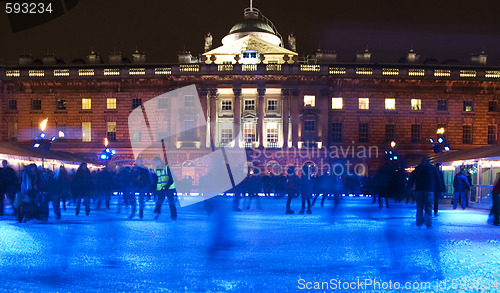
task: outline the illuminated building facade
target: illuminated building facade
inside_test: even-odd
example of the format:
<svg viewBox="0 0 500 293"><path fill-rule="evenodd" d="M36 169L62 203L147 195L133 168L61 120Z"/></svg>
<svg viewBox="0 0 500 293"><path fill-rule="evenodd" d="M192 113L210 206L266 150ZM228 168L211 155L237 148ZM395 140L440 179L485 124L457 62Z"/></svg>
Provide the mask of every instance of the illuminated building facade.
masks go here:
<svg viewBox="0 0 500 293"><path fill-rule="evenodd" d="M1 140L28 144L37 137L39 122L48 117L48 130L58 137L51 148L87 155L97 160L106 136L117 153L113 161L134 160L130 141L140 141L146 134L129 127L128 117L132 110L163 93L195 83L207 120L207 127L195 129L189 133L172 137L176 144L191 147L193 152L179 154L189 167L189 160L212 150L212 143L217 147L228 145L247 148L250 161L255 165L315 163L321 170L321 165L348 159L354 164L363 163L371 172L376 169L391 141L396 141L398 154L408 158L421 153L433 153L429 138L435 136L436 128L445 127L447 140L454 151L498 143L500 67L487 66L485 54L474 56L473 63L465 65L427 64L419 62L417 53L410 51L402 63L378 64L371 62L371 52L360 51L352 63L336 62L336 54L318 52L307 60L301 60L296 52L295 37L288 35L287 46L275 27L254 8L247 8L244 20L233 27L218 48L212 48L211 35L205 37L205 52L197 59L188 52L180 53L178 64L147 64L143 53L135 52L130 63L124 63L120 53L110 54L108 63L102 63L99 55L93 52L80 64L58 64L54 56L44 56L42 64L35 64L30 56L21 56L19 66L0 66L1 122ZM165 128L158 130L169 134L169 121L165 121ZM158 102L158 108L168 109L168 103ZM194 103L194 97L186 97L185 103ZM181 122L187 124L194 122L187 119Z"/></svg>

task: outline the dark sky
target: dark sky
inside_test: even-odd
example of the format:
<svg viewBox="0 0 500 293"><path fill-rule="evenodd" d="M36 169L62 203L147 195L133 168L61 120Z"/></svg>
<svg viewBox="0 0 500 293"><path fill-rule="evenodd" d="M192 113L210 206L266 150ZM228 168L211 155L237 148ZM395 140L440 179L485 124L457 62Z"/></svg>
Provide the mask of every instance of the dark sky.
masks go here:
<svg viewBox="0 0 500 293"><path fill-rule="evenodd" d="M497 17L500 6L497 1L463 1L435 0L431 1L385 0L312 0L306 1L254 0L254 6L260 9L276 26L284 38L292 31L296 36L299 53L306 54L318 48L337 51L340 61L352 61L357 50L370 49L375 62L397 62L412 46L424 58L437 58L439 62L449 59L457 59L466 63L470 54L486 50L491 65L500 65L500 22ZM182 1L160 0L80 0L76 6L61 17L32 28L13 33L1 2L0 23L0 59L5 63L15 63L19 54L26 52L38 57L49 51L69 63L75 58L83 58L92 48L106 57L114 48L129 57L137 47L147 53L147 62L175 62L178 51L185 48L196 55L202 52L204 35L210 31L214 36L214 45L219 45L222 38L234 24L243 18L243 9L249 5L247 0Z"/></svg>

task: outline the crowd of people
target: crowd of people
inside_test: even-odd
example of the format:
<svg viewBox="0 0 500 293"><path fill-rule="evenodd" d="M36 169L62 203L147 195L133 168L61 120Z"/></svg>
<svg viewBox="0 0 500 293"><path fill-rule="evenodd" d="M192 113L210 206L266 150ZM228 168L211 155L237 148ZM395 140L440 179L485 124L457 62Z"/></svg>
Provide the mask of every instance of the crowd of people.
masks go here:
<svg viewBox="0 0 500 293"><path fill-rule="evenodd" d="M159 219L164 201L168 200L171 219L175 221L178 217L175 202L177 194L170 168L155 160L155 170L149 170L139 166L123 167L116 171L107 167L91 172L83 162L76 171L67 171L63 164L56 172L40 168L33 164L27 165L19 177L4 159L0 173L0 192L12 203L18 222L24 222L35 219L47 222L49 215L49 203L52 203L53 211L56 219L61 219L61 208L66 210L67 205L74 204L75 214L79 215L83 201L85 215L90 215L92 202L95 209L99 209L104 205L106 209L111 209L111 198L115 195L118 213L125 204L130 207L129 219L136 216L138 203L140 220L144 217L145 204L146 200L155 200L154 219ZM333 199L335 207L345 194L360 195L371 195L375 204L377 200L381 209L384 203L389 209L389 198L399 203L405 199L407 204L412 196L417 204L417 226L425 225L430 229L432 222L432 209L437 217L440 194L446 191L442 174L438 167L431 165L429 158L425 158L409 175L403 166L393 161L388 161L380 167L377 173L371 177L349 173L344 176L328 173L315 175L311 166L305 165L298 170L290 166L285 174L259 173L257 169L250 169L244 181L226 193L233 195L232 211L242 211L241 197L248 198L243 208L250 209L252 200L256 201L257 207L261 208L259 195L270 196L277 198L287 197L285 209L285 214L294 214L290 204L294 198L301 198L301 209L298 214L311 214L317 199L321 197L320 203L322 208L327 198ZM464 209L468 203L467 193L470 188L470 182L461 170L455 175L453 209L457 208L458 204ZM496 183L492 193L493 205L490 215L492 224L499 225L498 211L499 207L498 195L500 191L500 183ZM177 184L183 186L182 190L191 190L193 186L193 177L186 177ZM0 200L0 216L4 211L3 200ZM199 190L202 196L204 191Z"/></svg>

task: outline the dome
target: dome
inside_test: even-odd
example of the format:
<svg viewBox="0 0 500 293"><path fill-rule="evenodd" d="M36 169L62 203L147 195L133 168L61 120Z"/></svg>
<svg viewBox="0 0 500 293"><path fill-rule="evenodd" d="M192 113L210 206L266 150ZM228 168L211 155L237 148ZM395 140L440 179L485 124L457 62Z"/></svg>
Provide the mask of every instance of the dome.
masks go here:
<svg viewBox="0 0 500 293"><path fill-rule="evenodd" d="M236 24L230 29L229 34L237 33L256 32L262 32L267 33L276 34L272 27L266 23L257 19L246 19L241 22Z"/></svg>

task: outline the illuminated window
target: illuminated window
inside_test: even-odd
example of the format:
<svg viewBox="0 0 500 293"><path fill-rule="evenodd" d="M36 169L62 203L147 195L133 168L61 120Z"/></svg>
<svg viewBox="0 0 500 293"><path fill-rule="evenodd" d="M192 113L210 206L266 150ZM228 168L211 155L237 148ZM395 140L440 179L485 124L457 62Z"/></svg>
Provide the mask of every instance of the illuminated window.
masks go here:
<svg viewBox="0 0 500 293"><path fill-rule="evenodd" d="M168 75L172 74L172 72L171 68L155 68L155 74L158 75Z"/></svg>
<svg viewBox="0 0 500 293"><path fill-rule="evenodd" d="M32 105L31 109L35 111L40 110L42 110L42 101L39 99L35 99L33 100L32 101Z"/></svg>
<svg viewBox="0 0 500 293"><path fill-rule="evenodd" d="M342 68L334 67L333 68L329 68L329 74L346 74L346 68Z"/></svg>
<svg viewBox="0 0 500 293"><path fill-rule="evenodd" d="M146 73L146 72L145 68L130 68L129 71L129 75L145 75Z"/></svg>
<svg viewBox="0 0 500 293"><path fill-rule="evenodd" d="M268 145L268 147L277 147L278 139L278 124L276 123L267 123L266 136L266 141Z"/></svg>
<svg viewBox="0 0 500 293"><path fill-rule="evenodd" d="M230 100L223 100L222 103L222 110L225 111L231 111L232 109L232 101Z"/></svg>
<svg viewBox="0 0 500 293"><path fill-rule="evenodd" d="M82 122L82 141L85 142L91 142L91 122Z"/></svg>
<svg viewBox="0 0 500 293"><path fill-rule="evenodd" d="M115 76L120 75L120 69L104 69L104 75L107 76Z"/></svg>
<svg viewBox="0 0 500 293"><path fill-rule="evenodd" d="M358 105L360 106L358 106L360 110L369 110L369 98L359 98L358 101Z"/></svg>
<svg viewBox="0 0 500 293"><path fill-rule="evenodd" d="M416 111L420 111L421 109L421 99L411 99L411 110Z"/></svg>
<svg viewBox="0 0 500 293"><path fill-rule="evenodd" d="M168 99L166 98L158 98L157 103L158 109L167 109L168 107Z"/></svg>
<svg viewBox="0 0 500 293"><path fill-rule="evenodd" d="M270 111L276 111L278 108L278 100L274 99L271 99L266 102L268 102L267 106L267 110Z"/></svg>
<svg viewBox="0 0 500 293"><path fill-rule="evenodd" d="M141 107L142 101L142 99L140 98L135 98L133 99L132 100L132 109L136 109L135 108Z"/></svg>
<svg viewBox="0 0 500 293"><path fill-rule="evenodd" d="M305 95L304 98L304 106L307 107L315 107L315 96L311 95Z"/></svg>
<svg viewBox="0 0 500 293"><path fill-rule="evenodd" d="M463 104L463 111L466 112L470 112L474 111L473 105L473 101L464 101Z"/></svg>
<svg viewBox="0 0 500 293"><path fill-rule="evenodd" d="M29 70L28 75L31 77L43 77L44 75L44 70Z"/></svg>
<svg viewBox="0 0 500 293"><path fill-rule="evenodd" d="M8 100L8 110L17 110L17 100Z"/></svg>
<svg viewBox="0 0 500 293"><path fill-rule="evenodd" d="M254 111L255 109L255 100L251 99L246 99L248 100L244 100L244 110L247 111Z"/></svg>
<svg viewBox="0 0 500 293"><path fill-rule="evenodd" d="M70 75L69 69L57 69L55 70L54 71L54 75L55 77L68 76Z"/></svg>
<svg viewBox="0 0 500 293"><path fill-rule="evenodd" d="M497 126L495 125L489 125L488 128L488 144L497 144Z"/></svg>
<svg viewBox="0 0 500 293"><path fill-rule="evenodd" d="M107 137L110 142L115 142L116 140L116 122L107 122Z"/></svg>
<svg viewBox="0 0 500 293"><path fill-rule="evenodd" d="M447 100L442 99L437 101L437 110L440 111L448 111L448 105Z"/></svg>
<svg viewBox="0 0 500 293"><path fill-rule="evenodd" d="M78 72L79 76L94 76L95 72L94 74L94 69L79 69Z"/></svg>
<svg viewBox="0 0 500 293"><path fill-rule="evenodd" d="M256 141L256 137L255 124L253 123L245 123L244 126L244 139L245 143L252 143Z"/></svg>
<svg viewBox="0 0 500 293"><path fill-rule="evenodd" d="M82 98L82 110L90 110L92 109L91 100L92 99L88 99L84 98L83 100Z"/></svg>
<svg viewBox="0 0 500 293"><path fill-rule="evenodd" d="M421 125L419 124L412 124L411 127L411 143L420 143L421 141Z"/></svg>
<svg viewBox="0 0 500 293"><path fill-rule="evenodd" d="M425 70L423 69L409 69L408 74L410 76L424 76L425 74Z"/></svg>
<svg viewBox="0 0 500 293"><path fill-rule="evenodd" d="M259 62L258 53L257 51L247 50L242 53L242 57L241 64L256 64Z"/></svg>
<svg viewBox="0 0 500 293"><path fill-rule="evenodd" d="M373 71L372 68L356 68L356 74L361 75L372 75Z"/></svg>
<svg viewBox="0 0 500 293"><path fill-rule="evenodd" d="M304 130L307 131L314 131L315 129L315 121L313 120L308 120L304 121Z"/></svg>
<svg viewBox="0 0 500 293"><path fill-rule="evenodd" d="M226 145L230 143L232 140L233 133L233 129L228 127L229 128L225 128L221 129L221 141L222 145Z"/></svg>
<svg viewBox="0 0 500 293"><path fill-rule="evenodd" d="M57 101L56 108L58 110L64 110L68 109L66 107L66 100L62 99L58 99Z"/></svg>
<svg viewBox="0 0 500 293"><path fill-rule="evenodd" d="M500 71L486 71L485 73L485 77L488 78L500 78Z"/></svg>
<svg viewBox="0 0 500 293"><path fill-rule="evenodd" d="M306 71L319 72L321 68L320 65L313 65L301 64L300 69L302 71Z"/></svg>
<svg viewBox="0 0 500 293"><path fill-rule="evenodd" d="M332 99L332 109L342 109L343 107L343 99L340 97L335 97L333 98Z"/></svg>
<svg viewBox="0 0 500 293"><path fill-rule="evenodd" d="M199 65L197 64L181 64L179 68L180 72L198 72L199 70Z"/></svg>
<svg viewBox="0 0 500 293"><path fill-rule="evenodd" d="M462 143L465 144L472 144L473 140L472 127L471 125L463 125L463 139Z"/></svg>
<svg viewBox="0 0 500 293"><path fill-rule="evenodd" d="M472 70L460 70L460 77L476 77L476 71Z"/></svg>
<svg viewBox="0 0 500 293"><path fill-rule="evenodd" d="M190 95L186 95L188 96L184 96L184 106L187 107L193 107L194 105L194 96Z"/></svg>
<svg viewBox="0 0 500 293"><path fill-rule="evenodd" d="M386 98L385 101L385 110L395 110L396 108L396 99L394 98Z"/></svg>
<svg viewBox="0 0 500 293"><path fill-rule="evenodd" d="M7 70L6 73L6 77L20 77L20 70Z"/></svg>
<svg viewBox="0 0 500 293"><path fill-rule="evenodd" d="M399 75L399 69L391 68L383 68L382 74L385 75Z"/></svg>
<svg viewBox="0 0 500 293"><path fill-rule="evenodd" d="M449 70L435 70L434 72L434 76L439 77L447 77L451 75L451 71Z"/></svg>
<svg viewBox="0 0 500 293"><path fill-rule="evenodd" d="M116 107L116 98L107 98L107 109L109 110L116 109L117 105Z"/></svg>
<svg viewBox="0 0 500 293"><path fill-rule="evenodd" d="M369 124L367 123L359 123L359 142L362 143L368 143L369 141Z"/></svg>

